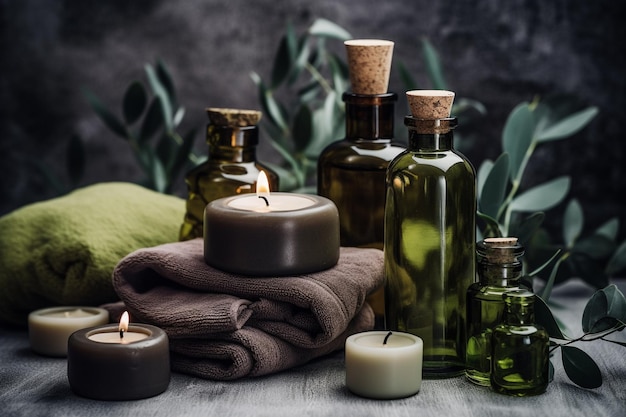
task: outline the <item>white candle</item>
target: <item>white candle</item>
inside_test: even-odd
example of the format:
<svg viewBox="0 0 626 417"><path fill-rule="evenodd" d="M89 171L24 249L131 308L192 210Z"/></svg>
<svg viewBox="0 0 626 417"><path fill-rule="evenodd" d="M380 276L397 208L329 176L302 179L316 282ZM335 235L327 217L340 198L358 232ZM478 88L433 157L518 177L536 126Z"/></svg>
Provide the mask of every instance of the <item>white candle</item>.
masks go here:
<svg viewBox="0 0 626 417"><path fill-rule="evenodd" d="M74 332L81 329L106 324L109 320L109 315L107 311L101 308L89 307L53 307L30 312L28 319L29 337L31 348L36 352L45 355L63 357L67 355L67 345L69 336Z"/></svg>
<svg viewBox="0 0 626 417"><path fill-rule="evenodd" d="M149 334L148 333L128 331L129 325L129 316L128 312L124 312L121 318L117 331L113 330L92 333L87 336L89 340L101 343L122 344L126 344L136 342L148 338Z"/></svg>
<svg viewBox="0 0 626 417"><path fill-rule="evenodd" d="M408 397L415 394L420 390L422 378L423 342L419 337L406 333L382 331L374 331L355 334L347 338L345 345L346 384L350 391L360 396L377 399L391 399Z"/></svg>

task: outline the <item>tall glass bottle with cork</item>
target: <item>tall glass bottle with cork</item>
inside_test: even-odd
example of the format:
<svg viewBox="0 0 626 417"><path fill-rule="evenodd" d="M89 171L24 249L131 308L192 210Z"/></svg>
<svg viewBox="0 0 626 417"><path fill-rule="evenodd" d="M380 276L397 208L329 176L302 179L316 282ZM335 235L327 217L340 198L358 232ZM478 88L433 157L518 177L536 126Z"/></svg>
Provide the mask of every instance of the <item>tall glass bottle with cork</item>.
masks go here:
<svg viewBox="0 0 626 417"><path fill-rule="evenodd" d="M493 328L503 323L505 307L503 297L504 292L519 289L523 269L521 259L524 253L524 249L515 237L502 237L500 238L486 238L476 244L476 268L479 281L472 284L467 290L467 323L466 376L471 382L485 386L490 386L491 350L491 340Z"/></svg>
<svg viewBox="0 0 626 417"><path fill-rule="evenodd" d="M492 338L492 354L491 385L496 392L514 396L525 396L541 394L545 391L549 383L549 337L547 331L541 326L536 324L534 313L535 294L527 290L521 289L504 293L505 312L504 323L494 328Z"/></svg>
<svg viewBox="0 0 626 417"><path fill-rule="evenodd" d="M329 145L321 154L318 161L318 173L317 190L319 195L329 198L337 205L340 219L340 237L342 246L373 247L382 249L385 199L385 176L389 162L406 148L394 142L394 122L397 94L387 92L394 43L390 41L370 39L356 39L345 42L348 60L351 90L342 95L346 111L346 125L345 138ZM384 302L383 287L367 298L375 312L378 329L384 326Z"/></svg>
<svg viewBox="0 0 626 417"><path fill-rule="evenodd" d="M388 329L409 332L422 338L424 343L423 371L426 378L442 378L462 375L465 368L466 291L474 281L475 267L475 237L476 181L475 171L468 159L453 148L453 132L458 120L449 116L454 96L454 92L438 90L414 90L406 93L412 115L404 117L409 133L408 149L397 157L389 166L386 179L387 187L385 215L385 320Z"/></svg>
<svg viewBox="0 0 626 417"><path fill-rule="evenodd" d="M206 140L209 147L208 160L188 172L185 178L188 190L188 196L186 204L186 211L180 231L179 239L183 241L203 236L203 227L204 209L209 202L219 198L240 194L256 192L256 182L260 171L264 171L267 175L271 190L277 191L279 186L278 177L273 171L256 160L256 147L258 143L258 126L262 113L255 110L247 110L220 108L208 108L207 112L210 122L207 126Z"/></svg>

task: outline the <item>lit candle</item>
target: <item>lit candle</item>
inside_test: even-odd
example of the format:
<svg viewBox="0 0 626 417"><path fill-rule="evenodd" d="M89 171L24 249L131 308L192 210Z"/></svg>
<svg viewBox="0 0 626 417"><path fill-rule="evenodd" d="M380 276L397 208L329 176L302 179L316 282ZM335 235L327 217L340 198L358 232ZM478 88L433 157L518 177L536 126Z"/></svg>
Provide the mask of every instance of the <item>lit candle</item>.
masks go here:
<svg viewBox="0 0 626 417"><path fill-rule="evenodd" d="M334 266L339 258L339 216L335 204L327 198L315 195L290 193L270 192L265 172L260 172L257 184L257 193L222 198L211 202L205 207L204 222L204 256L207 264L227 272L258 276L276 276L295 275L320 271Z"/></svg>
<svg viewBox="0 0 626 417"><path fill-rule="evenodd" d="M119 325L110 325L78 330L71 335L68 342L68 379L72 391L78 395L89 398L101 400L133 400L155 396L165 391L169 385L170 375L169 339L163 330L151 325L143 324L129 324L128 314L124 313Z"/></svg>
<svg viewBox="0 0 626 417"><path fill-rule="evenodd" d="M355 334L347 338L345 345L346 386L352 392L360 396L377 399L391 399L408 397L415 394L420 390L422 378L423 342L419 337L407 333L380 331L374 331Z"/></svg>
<svg viewBox="0 0 626 417"><path fill-rule="evenodd" d="M40 354L51 356L63 357L67 355L67 349L68 339L71 334L77 330L89 327L106 324L109 320L109 315L107 311L101 308L87 307L80 307L55 307L38 310L31 312L28 317L29 340L32 350Z"/></svg>

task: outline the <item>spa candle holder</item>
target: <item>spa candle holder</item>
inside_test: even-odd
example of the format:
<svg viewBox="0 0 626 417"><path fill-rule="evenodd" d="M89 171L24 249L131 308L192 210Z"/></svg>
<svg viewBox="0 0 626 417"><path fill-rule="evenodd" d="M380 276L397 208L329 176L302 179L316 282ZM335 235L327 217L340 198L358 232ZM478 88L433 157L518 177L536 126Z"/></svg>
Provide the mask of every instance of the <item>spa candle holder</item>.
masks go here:
<svg viewBox="0 0 626 417"><path fill-rule="evenodd" d="M71 335L68 342L68 381L73 392L79 396L99 400L135 400L155 396L165 391L169 385L170 375L169 339L163 330L155 326L144 324L129 325L128 313L124 313L119 325L110 325L78 330Z"/></svg>
<svg viewBox="0 0 626 417"><path fill-rule="evenodd" d="M339 259L340 240L339 235L339 216L337 208L333 202L327 198L315 195L288 193L271 193L265 173L261 172L257 184L257 193L223 198L213 201L206 206L204 217L204 257L207 264L226 272L251 276L286 276L317 272L334 267Z"/></svg>
<svg viewBox="0 0 626 417"><path fill-rule="evenodd" d="M61 306L41 309L31 312L28 317L29 340L32 350L39 354L56 357L63 357L67 356L67 351L68 339L73 332L81 329L105 324L109 322L109 312L101 308L78 306Z"/></svg>
<svg viewBox="0 0 626 417"><path fill-rule="evenodd" d="M394 399L407 397L417 394L421 388L422 378L423 343L419 337L408 333L384 331L371 331L354 334L348 337L345 344L346 387L353 393L363 397L378 399Z"/></svg>

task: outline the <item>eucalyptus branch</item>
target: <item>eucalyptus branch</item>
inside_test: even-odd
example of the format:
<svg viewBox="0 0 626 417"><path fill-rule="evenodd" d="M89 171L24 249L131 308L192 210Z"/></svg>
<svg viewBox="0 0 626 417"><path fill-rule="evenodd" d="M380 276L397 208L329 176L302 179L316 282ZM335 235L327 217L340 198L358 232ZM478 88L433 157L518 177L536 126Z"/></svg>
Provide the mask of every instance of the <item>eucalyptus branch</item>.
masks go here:
<svg viewBox="0 0 626 417"><path fill-rule="evenodd" d="M305 67L315 80L324 90L327 95L334 91L330 84L318 70L316 67L307 62L305 65Z"/></svg>

